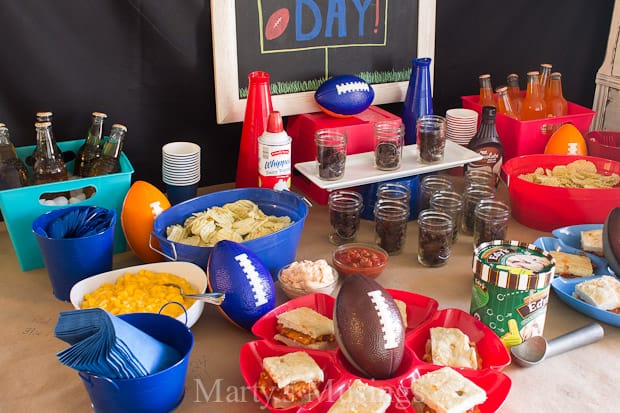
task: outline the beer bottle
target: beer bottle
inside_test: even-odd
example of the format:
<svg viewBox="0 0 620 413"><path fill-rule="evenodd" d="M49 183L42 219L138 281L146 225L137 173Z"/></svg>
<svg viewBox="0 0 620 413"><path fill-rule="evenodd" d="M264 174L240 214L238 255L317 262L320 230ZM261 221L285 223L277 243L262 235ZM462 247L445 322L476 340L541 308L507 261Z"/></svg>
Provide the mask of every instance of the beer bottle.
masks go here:
<svg viewBox="0 0 620 413"><path fill-rule="evenodd" d="M103 140L103 124L107 114L99 112L92 112L92 121L85 141L78 151L75 162L74 171L74 176L87 176L90 168L95 159L100 156L100 152Z"/></svg>
<svg viewBox="0 0 620 413"><path fill-rule="evenodd" d="M568 101L563 97L561 77L561 72L553 72L550 77L550 84L547 95L545 99L546 103L546 115L549 117L563 116L568 114Z"/></svg>
<svg viewBox="0 0 620 413"><path fill-rule="evenodd" d="M66 166L62 156L62 152L58 148L54 139L51 127L51 122L36 122L35 125L37 139L37 143L35 151L37 155L34 162L33 171L33 179L35 184L41 184L65 180L68 178Z"/></svg>
<svg viewBox="0 0 620 413"><path fill-rule="evenodd" d="M498 112L515 119L518 119L518 116L513 107L508 94L508 90L507 86L501 86L496 89L496 93L498 98L497 110Z"/></svg>
<svg viewBox="0 0 620 413"><path fill-rule="evenodd" d="M480 98L479 99L479 104L482 106L491 106L495 107L496 103L495 99L493 95L493 91L491 79L491 74L481 74L479 77L479 89L480 87L479 94Z"/></svg>
<svg viewBox="0 0 620 413"><path fill-rule="evenodd" d="M14 145L11 141L9 131L5 124L0 124L0 190L16 188L28 185L28 173L27 168L23 161L17 157Z"/></svg>
<svg viewBox="0 0 620 413"><path fill-rule="evenodd" d="M531 71L527 73L528 79L526 94L523 100L520 113L520 120L525 121L544 118L546 113L545 110L545 102L540 94L539 75L539 71Z"/></svg>
<svg viewBox="0 0 620 413"><path fill-rule="evenodd" d="M35 118L36 118L35 122L48 122L52 122L53 113L49 111L40 111L35 113ZM26 157L26 164L32 167L34 165L36 158L40 155L38 151L38 146L35 146L35 148L32 153L32 154ZM52 136L53 139L53 130L51 130ZM59 152L61 150L58 148Z"/></svg>
<svg viewBox="0 0 620 413"><path fill-rule="evenodd" d="M508 93L511 103L512 107L514 111L517 115L520 113L523 96L522 97L519 81L519 75L515 73L512 73L507 76L507 83Z"/></svg>
<svg viewBox="0 0 620 413"><path fill-rule="evenodd" d="M120 172L121 171L120 158L122 151L124 140L127 130L126 126L119 124L113 124L108 138L103 145L102 151L100 156L94 160L86 176L97 176Z"/></svg>

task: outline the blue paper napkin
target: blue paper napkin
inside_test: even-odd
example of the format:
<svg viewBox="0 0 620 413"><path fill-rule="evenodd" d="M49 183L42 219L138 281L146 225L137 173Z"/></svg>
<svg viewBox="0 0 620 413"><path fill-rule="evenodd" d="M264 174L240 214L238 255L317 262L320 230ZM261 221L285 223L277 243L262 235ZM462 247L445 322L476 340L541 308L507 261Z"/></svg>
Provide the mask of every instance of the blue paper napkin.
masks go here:
<svg viewBox="0 0 620 413"><path fill-rule="evenodd" d="M61 363L77 370L113 379L127 379L141 377L158 372L171 366L180 360L181 356L177 350L145 333L132 325L100 308L65 311L60 313L54 335L72 346L57 353L57 357Z"/></svg>

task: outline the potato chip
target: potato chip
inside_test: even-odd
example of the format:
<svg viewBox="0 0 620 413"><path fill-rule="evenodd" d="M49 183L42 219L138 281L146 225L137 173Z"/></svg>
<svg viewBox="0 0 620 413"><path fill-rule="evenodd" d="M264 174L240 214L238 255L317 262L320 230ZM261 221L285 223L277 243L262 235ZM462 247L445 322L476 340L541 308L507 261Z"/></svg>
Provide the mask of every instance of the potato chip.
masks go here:
<svg viewBox="0 0 620 413"><path fill-rule="evenodd" d="M615 173L608 175L597 172L596 165L592 162L584 159L580 159L565 165L557 165L550 169L538 167L533 173L519 174L519 178L533 183L551 186L571 188L610 188L620 184L620 176Z"/></svg>
<svg viewBox="0 0 620 413"><path fill-rule="evenodd" d="M194 213L185 220L183 225L177 224L166 227L166 235L168 240L189 245L200 246L213 246L221 240L229 240L237 242L241 242L267 235L291 225L293 221L287 216L277 216L267 215L253 202L249 200L239 200L222 206L215 206L203 211Z"/></svg>

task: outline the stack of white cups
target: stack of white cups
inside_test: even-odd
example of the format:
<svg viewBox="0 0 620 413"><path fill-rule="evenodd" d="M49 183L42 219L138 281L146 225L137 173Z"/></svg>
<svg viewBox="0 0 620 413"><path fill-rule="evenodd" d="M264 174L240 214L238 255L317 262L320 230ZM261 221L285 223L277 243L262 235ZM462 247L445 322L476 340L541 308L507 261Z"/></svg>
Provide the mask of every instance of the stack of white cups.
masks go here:
<svg viewBox="0 0 620 413"><path fill-rule="evenodd" d="M469 142L475 135L477 131L478 113L474 110L462 108L454 108L446 111L446 119L447 123L446 128L446 138L462 146L467 146Z"/></svg>
<svg viewBox="0 0 620 413"><path fill-rule="evenodd" d="M172 142L162 146L162 177L163 181L166 185L166 194L171 204L174 205L189 199L196 197L198 185L201 176L200 157L201 149L199 145L189 142Z"/></svg>

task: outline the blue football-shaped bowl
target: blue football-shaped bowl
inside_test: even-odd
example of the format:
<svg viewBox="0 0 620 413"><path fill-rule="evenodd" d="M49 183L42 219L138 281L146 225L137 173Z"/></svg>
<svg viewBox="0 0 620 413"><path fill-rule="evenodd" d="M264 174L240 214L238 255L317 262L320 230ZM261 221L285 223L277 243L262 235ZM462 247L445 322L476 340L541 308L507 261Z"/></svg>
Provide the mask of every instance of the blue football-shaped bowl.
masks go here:
<svg viewBox="0 0 620 413"><path fill-rule="evenodd" d="M254 323L262 316L275 307L276 293L274 282L270 272L257 255L248 248L241 244L233 241L224 240L218 242L213 248L208 261L207 271L209 290L225 293L225 298L218 310L230 321L236 325L250 331Z"/></svg>
<svg viewBox="0 0 620 413"><path fill-rule="evenodd" d="M371 85L361 78L353 75L339 75L331 78L322 83L315 93L315 100L321 109L327 114L338 117L344 117L354 115L364 111L370 106L374 98L374 91Z"/></svg>

